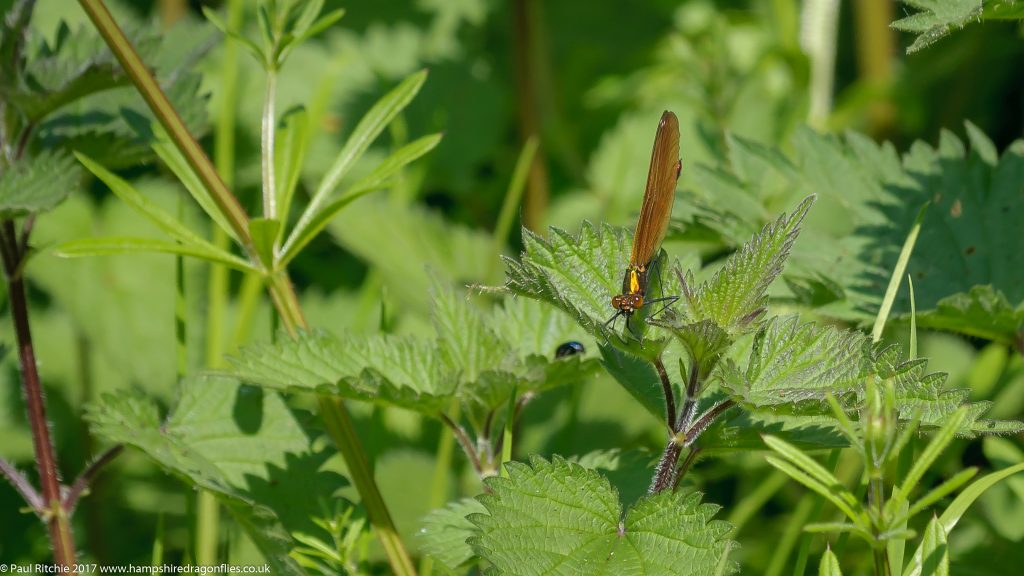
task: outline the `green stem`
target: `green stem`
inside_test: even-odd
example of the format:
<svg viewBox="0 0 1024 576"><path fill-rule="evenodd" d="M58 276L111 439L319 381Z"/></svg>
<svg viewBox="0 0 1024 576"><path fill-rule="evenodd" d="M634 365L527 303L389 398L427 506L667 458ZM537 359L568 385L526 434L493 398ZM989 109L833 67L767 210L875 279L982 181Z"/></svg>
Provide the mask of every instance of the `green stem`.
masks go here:
<svg viewBox="0 0 1024 576"><path fill-rule="evenodd" d="M810 101L807 121L813 128L824 129L827 125L832 109L832 102L834 87L834 76L838 30L838 2L833 0L809 0L804 3L803 18L806 22L802 32L802 42L811 64Z"/></svg>
<svg viewBox="0 0 1024 576"><path fill-rule="evenodd" d="M508 411L503 432L501 458L499 464L500 475L507 478L508 474L504 464L512 460L512 447L514 432L514 425L516 413L517 391L514 389L510 398Z"/></svg>
<svg viewBox="0 0 1024 576"><path fill-rule="evenodd" d="M264 286L264 278L257 273L248 273L243 276L237 299L238 303L234 330L229 346L228 352L234 351L241 347L246 342L252 331L252 325Z"/></svg>
<svg viewBox="0 0 1024 576"><path fill-rule="evenodd" d="M389 559L393 573L398 576L412 576L416 574L416 570L395 527L389 512L376 484L366 454L356 433L349 412L340 398L320 393L318 397L319 408L329 434L342 454L353 482L362 498L363 504Z"/></svg>
<svg viewBox="0 0 1024 576"><path fill-rule="evenodd" d="M495 227L493 239L495 257L486 277L490 278L494 275L496 263L500 262L500 256L506 245L515 218L519 210L529 174L539 145L539 140L536 135L531 135L527 139L522 148L514 169Z"/></svg>
<svg viewBox="0 0 1024 576"><path fill-rule="evenodd" d="M123 68L130 79L174 144L200 179L255 263L259 261L252 243L248 228L248 216L221 178L201 147L191 134L150 71L146 66L108 10L102 0L79 0L80 4Z"/></svg>
<svg viewBox="0 0 1024 576"><path fill-rule="evenodd" d="M387 555L395 576L415 575L416 571L411 559L399 535L374 478L365 450L357 435L347 408L341 399L327 394L317 394L321 414L329 434L344 458L347 468L367 510L370 521L376 530ZM293 287L286 273L279 272L270 276L268 286L282 325L292 337L308 327Z"/></svg>
<svg viewBox="0 0 1024 576"><path fill-rule="evenodd" d="M877 516L877 522L883 522L884 500L884 486L882 478L876 476L869 479L869 506L873 507ZM876 541L872 546L875 576L891 576L886 552L886 548L883 543ZM876 529L876 537L879 531Z"/></svg>
<svg viewBox="0 0 1024 576"><path fill-rule="evenodd" d="M274 165L275 152L276 113L275 109L277 74L275 69L271 68L266 71L266 88L261 130L262 166L263 216L268 219L275 219L277 215L277 202L276 181Z"/></svg>
<svg viewBox="0 0 1024 576"><path fill-rule="evenodd" d="M775 25L776 32L780 45L785 49L791 51L799 50L798 36L799 32L799 22L800 18L798 2L794 0L772 0L771 5L771 15Z"/></svg>
<svg viewBox="0 0 1024 576"><path fill-rule="evenodd" d="M233 186L235 165L235 131L236 123L238 42L230 37L226 37L224 47L224 56L220 75L222 80L219 107L214 135L214 159L217 171L228 187ZM210 368L220 367L224 349L225 316L229 291L229 272L228 267L211 262L209 271L205 365ZM216 563L220 532L220 504L211 492L202 489L198 494L196 510L196 560L199 565L212 565ZM230 29L238 29L241 25L244 12L243 0L229 0L227 7L227 18ZM220 226L213 226L213 242L218 248L229 249L230 237Z"/></svg>
<svg viewBox="0 0 1024 576"><path fill-rule="evenodd" d="M291 336L297 336L299 331L307 329L308 325L304 316L291 280L285 271L279 271L267 277L267 286L282 325Z"/></svg>

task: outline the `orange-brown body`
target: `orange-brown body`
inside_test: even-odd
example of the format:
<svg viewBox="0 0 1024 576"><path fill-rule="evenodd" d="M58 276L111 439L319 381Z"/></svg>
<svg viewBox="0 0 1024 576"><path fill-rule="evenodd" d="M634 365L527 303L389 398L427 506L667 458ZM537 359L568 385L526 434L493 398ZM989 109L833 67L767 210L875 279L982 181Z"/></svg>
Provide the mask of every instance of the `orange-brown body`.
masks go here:
<svg viewBox="0 0 1024 576"><path fill-rule="evenodd" d="M675 298L661 298L650 301L646 300L646 291L648 287L648 275L669 225L675 189L681 170L681 162L679 158L679 129L677 117L671 112L665 111L661 117L655 139L650 166L641 209L634 235L629 264L624 275L621 293L612 297L611 304L617 313L607 322L612 323L618 316L625 316L628 329L630 316L645 305L655 301L667 301Z"/></svg>

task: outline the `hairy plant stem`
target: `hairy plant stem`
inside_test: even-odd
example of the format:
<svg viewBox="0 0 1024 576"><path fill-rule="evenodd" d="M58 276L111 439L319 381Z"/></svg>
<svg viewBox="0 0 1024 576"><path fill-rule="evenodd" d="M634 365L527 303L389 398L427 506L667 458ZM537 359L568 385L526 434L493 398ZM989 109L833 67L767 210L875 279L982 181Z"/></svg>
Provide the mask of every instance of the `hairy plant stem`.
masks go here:
<svg viewBox="0 0 1024 576"><path fill-rule="evenodd" d="M666 419L668 427L673 433L676 432L676 408L674 391L660 354L653 362L662 384L664 397L666 406Z"/></svg>
<svg viewBox="0 0 1024 576"><path fill-rule="evenodd" d="M4 220L0 229L0 245L8 287L8 296L15 329L24 392L41 487L43 518L47 525L56 564L73 568L76 563L76 553L70 520L63 507L58 469L47 421L42 388L37 367L28 316L28 304L22 271L27 245L20 245L13 220Z"/></svg>
<svg viewBox="0 0 1024 576"><path fill-rule="evenodd" d="M686 389L686 397L663 454L656 468L655 474L648 492L652 494L668 489L674 489L701 449L693 445L701 434L720 416L735 405L732 400L725 400L709 409L693 423L700 387L700 379L699 362L694 361L690 371ZM666 390L666 403L670 397L671 385L662 365L658 370ZM679 458L684 447L692 448L681 468L678 464ZM659 366L660 358L655 365Z"/></svg>
<svg viewBox="0 0 1024 576"><path fill-rule="evenodd" d="M700 383L699 378L699 362L694 358L690 371L687 384L684 403L677 421L677 426L674 431L678 433L688 429L692 420L696 407Z"/></svg>
<svg viewBox="0 0 1024 576"><path fill-rule="evenodd" d="M677 489L680 482L693 464L702 450L703 449L694 445L689 451L683 462L679 467L673 486L673 492Z"/></svg>
<svg viewBox="0 0 1024 576"><path fill-rule="evenodd" d="M455 438L457 439L478 475L483 474L482 464L478 454L464 428L451 419L447 414L442 412L438 415L442 421L452 432Z"/></svg>
<svg viewBox="0 0 1024 576"><path fill-rule="evenodd" d="M674 436L668 443L657 466L655 475L649 488L648 493L653 494L661 492L667 489L671 489L676 485L678 474L678 461L683 447L682 443Z"/></svg>
<svg viewBox="0 0 1024 576"><path fill-rule="evenodd" d="M43 505L41 497L34 487L21 471L5 459L0 458L0 475L4 476L19 494L32 509L34 513L41 517L43 513Z"/></svg>
<svg viewBox="0 0 1024 576"><path fill-rule="evenodd" d="M63 500L63 505L68 515L72 514L79 499L87 487L92 483L101 469L123 452L123 444L117 444L107 450L91 463L87 467L78 477L68 491Z"/></svg>

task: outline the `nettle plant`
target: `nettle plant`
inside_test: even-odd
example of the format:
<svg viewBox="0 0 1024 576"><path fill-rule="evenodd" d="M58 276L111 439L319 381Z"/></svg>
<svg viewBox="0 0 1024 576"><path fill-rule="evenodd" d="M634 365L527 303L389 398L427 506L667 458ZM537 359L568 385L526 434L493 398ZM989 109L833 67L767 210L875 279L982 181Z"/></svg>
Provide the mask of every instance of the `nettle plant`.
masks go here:
<svg viewBox="0 0 1024 576"><path fill-rule="evenodd" d="M648 327L641 341L608 326L608 295L616 292L615 279L626 263L631 239L627 231L585 224L578 238L554 228L547 240L524 230L525 251L519 261L510 260L507 287L513 293L551 303L570 315L599 341L604 367L655 416L664 422L668 439L646 495L625 512L609 482L592 471L558 458L511 465L509 478L488 480L482 513L468 516L471 549L503 573L544 574L555 566L571 565L574 573L655 574L705 574L729 572L727 526L710 519L717 507L700 504L699 494L682 495L679 482L700 452L773 449L770 463L835 503L851 519L848 524L820 525L813 529L857 533L877 551L876 574L920 574L966 507L997 475L979 481L946 511L941 529L931 526L906 573L902 569L902 541L914 537L905 522L960 487L975 471L964 471L913 502L911 497L917 482L955 435L1019 432L1021 423L982 419L989 403L966 403L967 391L943 389L945 375L925 372L926 361L902 357L898 347L873 343L859 331L801 321L798 316L771 316L767 290L780 273L814 198L810 197L749 240L708 279L697 284L693 271L673 275L676 282L656 284L656 294L681 295L677 305L646 321ZM865 505L805 451L829 447L853 446L863 457L871 489ZM887 469L918 431L935 430L934 439L884 503L883 484ZM581 536L579 540L547 537L551 528ZM664 359L675 357L680 378L674 379ZM997 472L999 478L1019 470Z"/></svg>

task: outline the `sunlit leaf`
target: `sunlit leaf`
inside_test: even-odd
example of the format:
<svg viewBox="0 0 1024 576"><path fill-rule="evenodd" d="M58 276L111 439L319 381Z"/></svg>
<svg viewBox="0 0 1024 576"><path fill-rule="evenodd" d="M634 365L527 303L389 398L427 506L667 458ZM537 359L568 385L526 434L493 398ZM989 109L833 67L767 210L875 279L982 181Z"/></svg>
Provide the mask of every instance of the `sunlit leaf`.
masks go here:
<svg viewBox="0 0 1024 576"><path fill-rule="evenodd" d="M488 513L470 515L469 519L477 528L477 534L469 540L475 552L492 564L498 574L537 575L552 573L633 576L703 575L714 572L725 547L729 524L712 519L719 507L700 503L700 495L668 491L642 498L624 514L618 495L605 478L592 471L559 458L549 461L535 457L529 465L515 462L508 464L509 478L491 478L486 482L492 493L478 497Z"/></svg>

